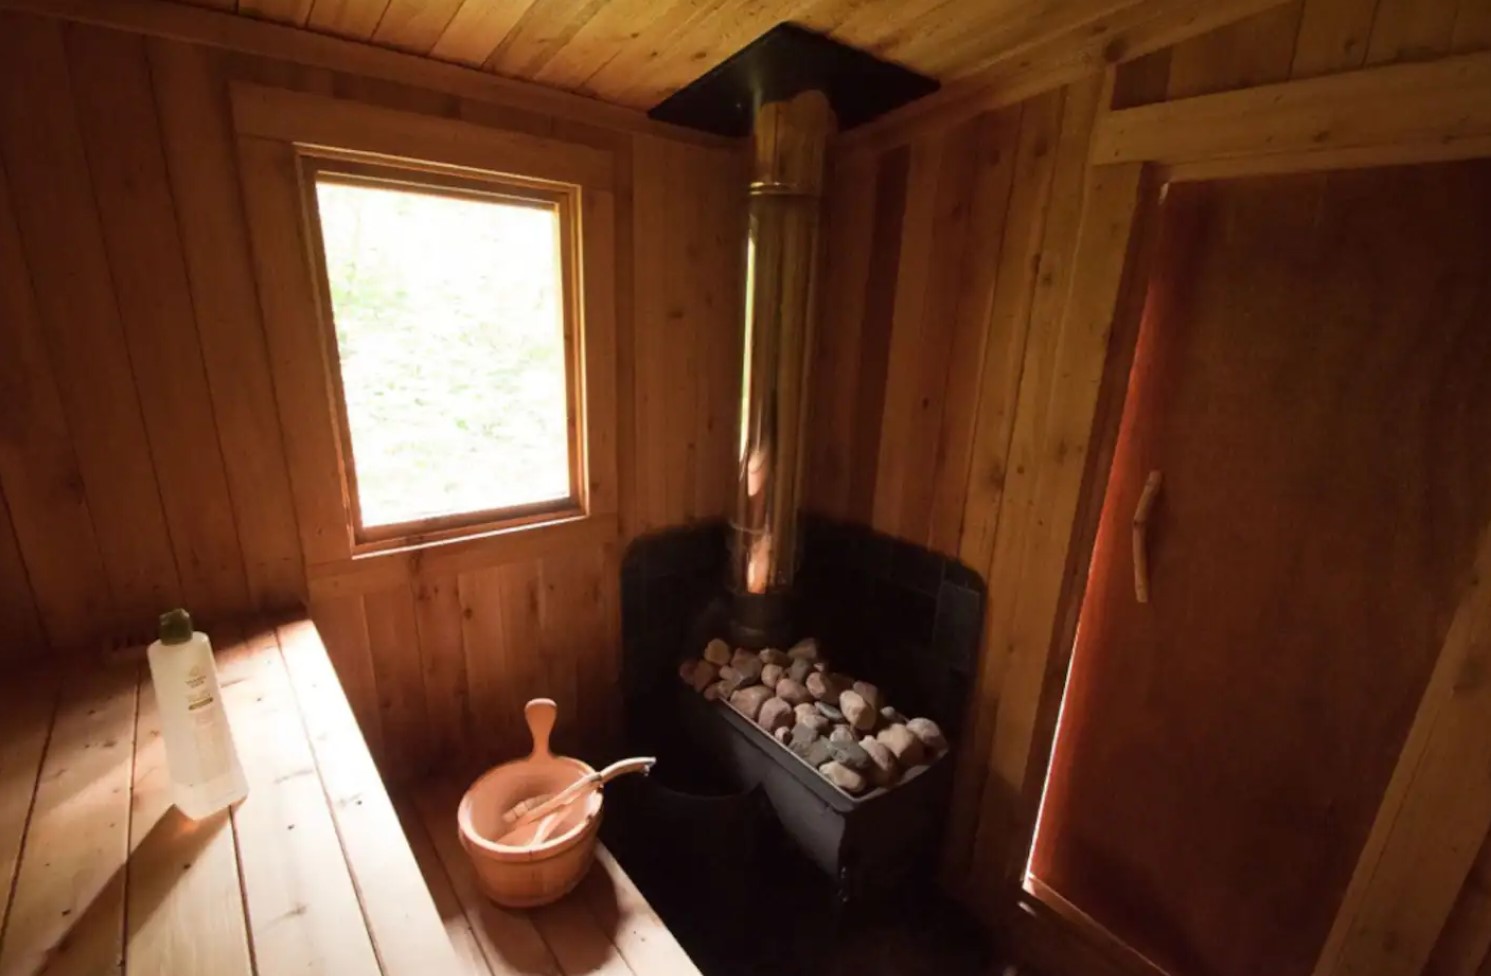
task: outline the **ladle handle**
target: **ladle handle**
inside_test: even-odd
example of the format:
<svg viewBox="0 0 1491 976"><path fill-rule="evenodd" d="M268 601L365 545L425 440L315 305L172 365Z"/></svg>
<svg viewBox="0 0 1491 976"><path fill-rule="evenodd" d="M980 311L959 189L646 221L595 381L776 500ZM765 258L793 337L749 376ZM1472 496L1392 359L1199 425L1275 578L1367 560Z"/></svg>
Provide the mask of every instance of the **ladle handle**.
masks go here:
<svg viewBox="0 0 1491 976"><path fill-rule="evenodd" d="M552 758L550 747L550 737L557 718L557 705L552 699L538 698L529 701L525 707L525 717L532 737L533 747L530 758Z"/></svg>

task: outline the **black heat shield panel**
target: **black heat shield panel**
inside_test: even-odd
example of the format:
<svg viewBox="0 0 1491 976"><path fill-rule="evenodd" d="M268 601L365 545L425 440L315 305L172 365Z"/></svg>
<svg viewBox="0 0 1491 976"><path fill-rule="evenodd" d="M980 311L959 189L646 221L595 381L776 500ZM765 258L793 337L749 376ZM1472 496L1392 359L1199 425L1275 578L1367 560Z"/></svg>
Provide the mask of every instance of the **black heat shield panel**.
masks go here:
<svg viewBox="0 0 1491 976"><path fill-rule="evenodd" d="M939 82L898 64L889 62L792 23L781 23L708 72L657 105L647 113L653 119L731 137L749 136L757 107L813 89L825 91L833 106L842 132L939 89Z"/></svg>

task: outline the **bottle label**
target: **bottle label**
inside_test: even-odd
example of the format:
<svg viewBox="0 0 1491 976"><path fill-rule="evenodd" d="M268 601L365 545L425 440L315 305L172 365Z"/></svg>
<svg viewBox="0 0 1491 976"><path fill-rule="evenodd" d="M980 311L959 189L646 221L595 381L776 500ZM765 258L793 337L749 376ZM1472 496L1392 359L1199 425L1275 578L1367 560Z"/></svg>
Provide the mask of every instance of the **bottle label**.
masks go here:
<svg viewBox="0 0 1491 976"><path fill-rule="evenodd" d="M190 669L186 677L187 693L187 705L188 711L195 711L212 705L216 700L214 693L213 683L204 669L199 666Z"/></svg>

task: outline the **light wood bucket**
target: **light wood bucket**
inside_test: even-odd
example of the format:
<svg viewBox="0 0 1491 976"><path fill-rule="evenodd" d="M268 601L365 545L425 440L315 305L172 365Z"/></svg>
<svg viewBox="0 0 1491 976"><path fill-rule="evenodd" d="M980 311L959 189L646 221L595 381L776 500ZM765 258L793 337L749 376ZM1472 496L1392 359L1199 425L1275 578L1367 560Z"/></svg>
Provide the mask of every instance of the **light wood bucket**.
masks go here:
<svg viewBox="0 0 1491 976"><path fill-rule="evenodd" d="M481 891L498 904L521 909L548 904L564 896L578 884L592 863L601 819L602 795L599 789L567 806L550 826L547 839L534 846L530 841L540 825L534 823L502 844L497 839L507 832L501 817L518 803L538 795L558 793L581 777L594 772L591 766L574 758L553 755L548 742L557 716L557 705L550 699L536 699L528 703L524 712L534 741L530 756L494 767L476 781L462 799L457 814L460 839L474 867Z"/></svg>

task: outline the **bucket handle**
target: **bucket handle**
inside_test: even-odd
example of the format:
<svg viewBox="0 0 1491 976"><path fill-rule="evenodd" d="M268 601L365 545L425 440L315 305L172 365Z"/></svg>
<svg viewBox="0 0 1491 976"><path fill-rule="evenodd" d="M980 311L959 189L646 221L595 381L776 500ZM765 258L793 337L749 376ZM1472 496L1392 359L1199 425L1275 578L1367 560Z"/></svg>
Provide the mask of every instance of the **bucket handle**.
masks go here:
<svg viewBox="0 0 1491 976"><path fill-rule="evenodd" d="M550 746L550 737L557 719L557 705L554 700L546 698L538 698L529 701L524 710L525 716L533 742L530 758L545 759L553 758Z"/></svg>

